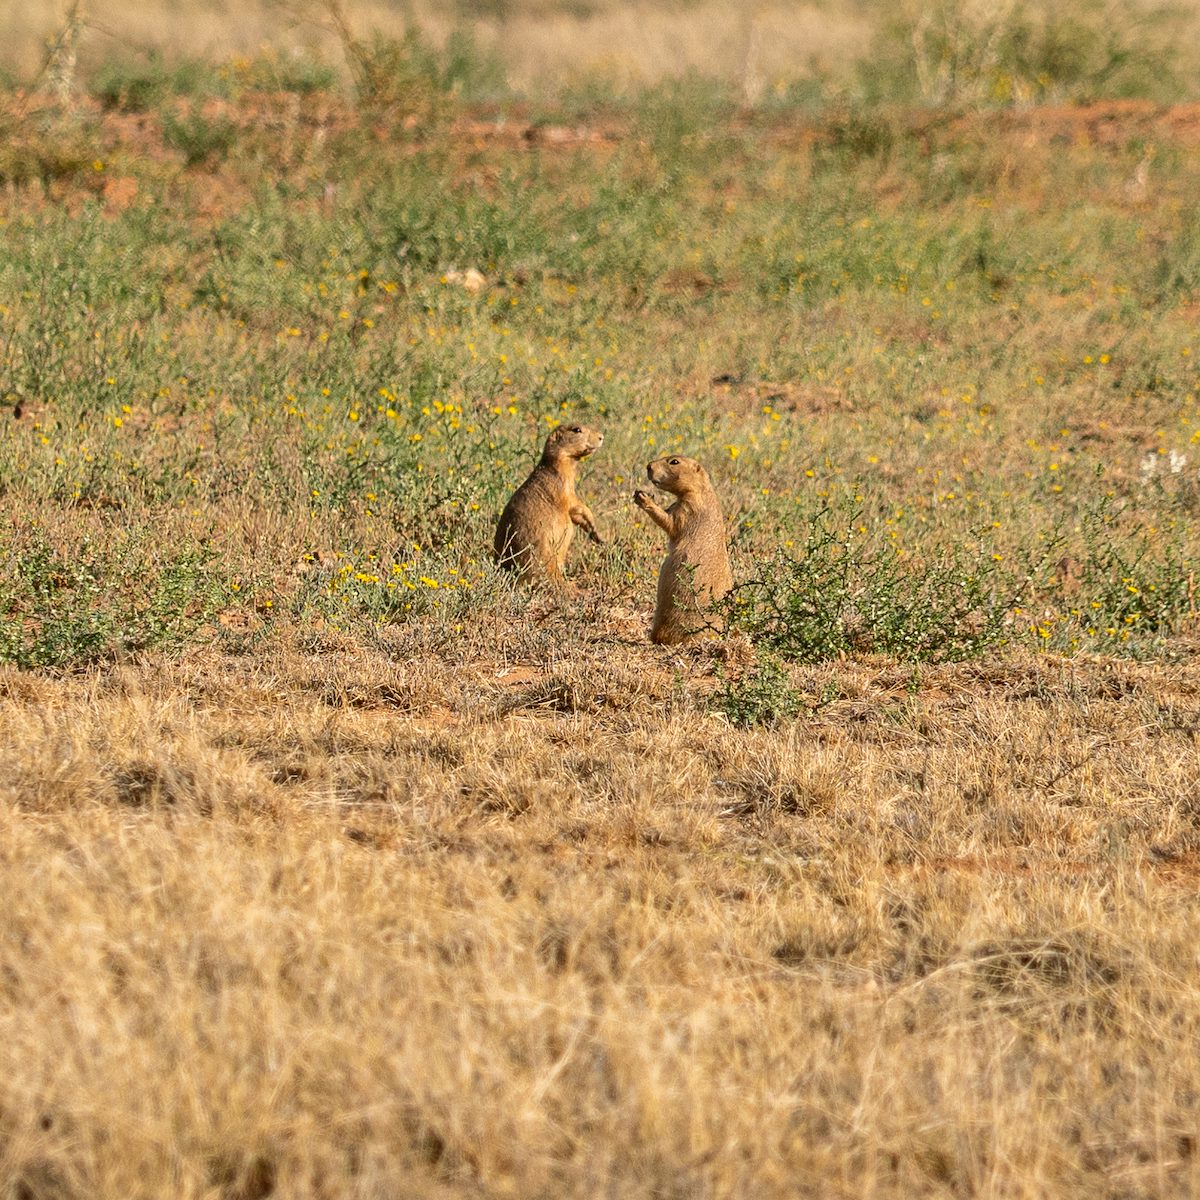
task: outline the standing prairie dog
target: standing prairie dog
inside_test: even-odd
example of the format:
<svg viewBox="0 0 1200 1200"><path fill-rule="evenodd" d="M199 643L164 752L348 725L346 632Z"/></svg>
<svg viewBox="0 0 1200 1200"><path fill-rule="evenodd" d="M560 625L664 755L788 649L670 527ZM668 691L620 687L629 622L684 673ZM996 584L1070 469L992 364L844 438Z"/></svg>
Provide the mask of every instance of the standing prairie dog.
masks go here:
<svg viewBox="0 0 1200 1200"><path fill-rule="evenodd" d="M669 509L663 510L648 491L637 490L633 500L668 535L668 553L659 573L656 608L651 631L651 641L660 644L676 644L707 630L719 629L719 621L702 611L729 592L733 583L727 548L725 526L720 504L705 468L693 458L672 456L648 463L647 474L653 485L678 497Z"/></svg>
<svg viewBox="0 0 1200 1200"><path fill-rule="evenodd" d="M576 526L582 527L595 542L603 544L590 509L576 496L575 485L579 462L600 447L604 436L596 429L579 425L556 427L548 437L538 464L509 500L499 520L494 542L496 562L501 566L517 572L522 579L547 582L563 592L574 590L562 573Z"/></svg>

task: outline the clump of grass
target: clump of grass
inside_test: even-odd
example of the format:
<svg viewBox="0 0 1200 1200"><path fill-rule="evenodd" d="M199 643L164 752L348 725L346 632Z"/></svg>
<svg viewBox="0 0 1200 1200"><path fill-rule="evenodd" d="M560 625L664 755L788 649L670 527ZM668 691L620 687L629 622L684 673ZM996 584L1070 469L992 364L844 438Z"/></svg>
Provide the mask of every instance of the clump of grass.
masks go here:
<svg viewBox="0 0 1200 1200"><path fill-rule="evenodd" d="M142 59L107 59L90 78L90 92L107 108L131 112L149 112L171 97L192 97L199 98L228 95L230 88L226 74L208 60L185 58L171 63L155 52Z"/></svg>
<svg viewBox="0 0 1200 1200"><path fill-rule="evenodd" d="M415 24L410 24L399 38L376 30L364 38L355 33L340 0L325 0L325 9L342 46L354 81L356 97L361 105L374 110L388 110L428 119L443 116L455 103L493 99L508 92L499 61L482 52L468 29L455 30L441 49L434 47Z"/></svg>
<svg viewBox="0 0 1200 1200"><path fill-rule="evenodd" d="M222 116L208 116L195 105L181 113L170 107L162 109L160 117L165 144L182 153L186 166L193 167L206 162L216 162L226 157L234 143L237 132L233 122Z"/></svg>

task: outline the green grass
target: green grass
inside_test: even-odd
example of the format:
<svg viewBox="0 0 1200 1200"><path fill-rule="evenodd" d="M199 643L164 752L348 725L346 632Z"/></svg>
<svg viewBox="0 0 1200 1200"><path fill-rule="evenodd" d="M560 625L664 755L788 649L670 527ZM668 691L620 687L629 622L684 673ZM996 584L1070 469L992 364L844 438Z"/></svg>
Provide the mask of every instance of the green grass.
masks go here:
<svg viewBox="0 0 1200 1200"><path fill-rule="evenodd" d="M15 511L39 514L8 529L4 570L12 615L43 621L40 594L17 585L38 536L63 560L112 536L97 514L180 527L179 553L207 556L236 607L252 591L298 622L331 613L363 630L429 611L435 581L466 618L495 586L486 555L494 519L552 423L572 415L602 424L607 438L583 485L617 543L607 555L580 553L576 574L607 596L644 601L658 548L626 501L646 459L666 448L683 448L709 463L730 516L746 627L801 661L866 647L905 658L954 659L1014 643L1150 657L1181 652L1194 615L1190 578L1200 429L1192 313L1199 285L1194 237L1200 177L1185 142L1162 125L1086 142L897 110L833 106L798 132L785 120L737 121L722 87L696 79L654 89L614 121L609 139L540 147L509 138L439 136L446 110L413 127L398 110L342 121L317 140L305 124L266 129L167 108L151 134L178 157L160 160L116 131L64 181L71 202L10 203L0 267L7 403L22 416L4 425L0 478ZM137 200L119 211L104 205L104 180L119 174L137 180ZM321 594L301 568L316 553L342 564ZM453 62L425 74L439 94L452 94ZM89 559L102 591L121 555ZM467 267L487 277L478 294L455 282ZM203 633L202 622L170 631L176 645ZM214 185L231 198L215 210L200 207ZM771 587L751 594L770 563Z"/></svg>

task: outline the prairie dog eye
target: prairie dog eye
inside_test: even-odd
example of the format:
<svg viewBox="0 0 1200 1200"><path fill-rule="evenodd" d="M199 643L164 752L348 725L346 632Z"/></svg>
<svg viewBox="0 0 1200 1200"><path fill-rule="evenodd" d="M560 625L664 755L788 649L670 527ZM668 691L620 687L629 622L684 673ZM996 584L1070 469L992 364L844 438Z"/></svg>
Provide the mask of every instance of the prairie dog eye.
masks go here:
<svg viewBox="0 0 1200 1200"><path fill-rule="evenodd" d="M582 427L578 426L569 427L568 432L577 434L582 433Z"/></svg>
<svg viewBox="0 0 1200 1200"><path fill-rule="evenodd" d="M676 466L680 464L680 458L673 458L669 460L669 465Z"/></svg>

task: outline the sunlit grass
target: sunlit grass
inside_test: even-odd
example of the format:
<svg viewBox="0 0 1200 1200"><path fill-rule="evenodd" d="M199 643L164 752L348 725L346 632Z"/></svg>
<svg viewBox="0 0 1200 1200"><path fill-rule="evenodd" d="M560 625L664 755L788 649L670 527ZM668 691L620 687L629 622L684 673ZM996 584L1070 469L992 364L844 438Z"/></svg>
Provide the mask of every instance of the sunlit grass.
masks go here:
<svg viewBox="0 0 1200 1200"><path fill-rule="evenodd" d="M465 84L415 108L378 93L356 106L315 68L266 57L177 72L121 66L96 104L68 115L13 102L0 198L0 489L0 816L9 911L0 944L0 1189L21 1197L640 1196L1186 1195L1195 1190L1196 866L1195 578L1200 471L1196 134L1184 109L1028 107L1051 86L968 58L945 108L902 106L849 91L767 93L748 111L726 78L541 99L542 109L472 108ZM668 653L646 640L663 540L631 502L649 459L678 450L705 461L726 511L735 577L729 638ZM578 484L607 542L572 547L572 601L525 591L490 561L496 517L554 426L575 419L605 432Z"/></svg>

